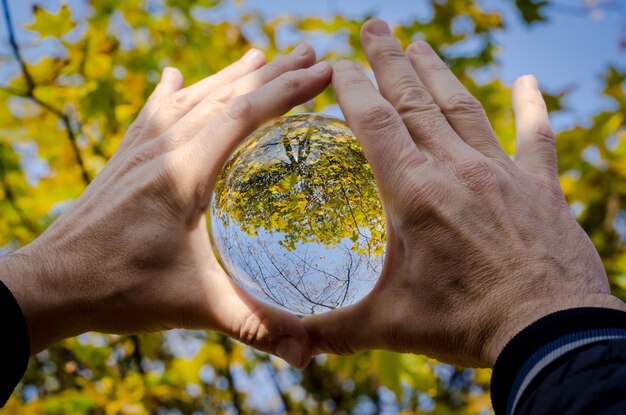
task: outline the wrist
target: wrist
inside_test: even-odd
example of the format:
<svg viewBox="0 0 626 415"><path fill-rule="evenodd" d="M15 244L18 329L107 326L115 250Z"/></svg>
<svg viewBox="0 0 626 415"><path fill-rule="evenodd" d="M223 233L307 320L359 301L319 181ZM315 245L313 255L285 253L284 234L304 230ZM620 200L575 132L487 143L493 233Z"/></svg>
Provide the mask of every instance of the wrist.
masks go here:
<svg viewBox="0 0 626 415"><path fill-rule="evenodd" d="M626 338L626 324L625 313L611 308L599 307L578 307L555 312L541 318L525 328L512 339L507 344L500 354L494 368L491 385L493 407L497 413L515 413L516 406L528 390L532 390L531 384L534 380L542 377L541 372L545 370L550 372L549 366L558 360L571 359L571 353L582 347L598 342L612 341Z"/></svg>
<svg viewBox="0 0 626 415"><path fill-rule="evenodd" d="M57 341L80 333L81 322L84 315L73 302L63 288L68 282L67 276L60 266L64 261L54 255L46 254L44 250L39 249L31 244L10 254L0 258L0 279L9 289L18 303L26 321L30 340L30 355L34 354L46 348Z"/></svg>
<svg viewBox="0 0 626 415"><path fill-rule="evenodd" d="M626 312L626 304L618 298L608 293L597 293L578 296L574 295L566 295L564 292L563 299L557 300L552 298L551 301L541 300L527 302L511 308L511 312L507 313L507 320L501 324L491 337L485 344L484 353L485 359L488 363L489 367L493 367L498 357L504 348L511 340L516 335L524 329L536 321L548 315L559 311L584 307L614 309Z"/></svg>

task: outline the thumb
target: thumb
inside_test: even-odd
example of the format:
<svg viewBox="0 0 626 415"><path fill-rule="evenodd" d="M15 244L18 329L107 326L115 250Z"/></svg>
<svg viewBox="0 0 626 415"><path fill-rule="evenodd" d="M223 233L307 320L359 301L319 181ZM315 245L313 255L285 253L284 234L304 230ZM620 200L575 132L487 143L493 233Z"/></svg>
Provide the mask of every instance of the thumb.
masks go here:
<svg viewBox="0 0 626 415"><path fill-rule="evenodd" d="M245 344L280 357L294 367L303 368L309 363L312 355L310 341L306 330L301 320L296 316L268 305L254 298L247 293L224 274L220 274L214 285L215 293L212 311L213 319L217 325L216 329Z"/></svg>
<svg viewBox="0 0 626 415"><path fill-rule="evenodd" d="M385 337L377 328L385 326L378 323L375 314L371 312L368 296L361 301L353 305L328 312L323 314L305 317L303 321L311 343L313 354L328 353L343 355L351 354L368 349L383 347L381 340Z"/></svg>

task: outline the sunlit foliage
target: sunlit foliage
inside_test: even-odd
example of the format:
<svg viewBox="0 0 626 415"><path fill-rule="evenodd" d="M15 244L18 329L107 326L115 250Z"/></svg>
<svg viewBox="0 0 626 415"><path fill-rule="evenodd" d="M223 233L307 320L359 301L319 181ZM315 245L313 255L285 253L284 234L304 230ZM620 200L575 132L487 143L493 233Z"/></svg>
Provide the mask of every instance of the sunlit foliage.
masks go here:
<svg viewBox="0 0 626 415"><path fill-rule="evenodd" d="M314 314L354 303L364 297L374 286L383 268L386 229L382 205L377 192L373 174L361 147L346 123L340 119L311 114L299 114L281 118L254 132L235 151L224 167L218 179L210 212L211 233L218 258L235 280L265 301L297 314Z"/></svg>
<svg viewBox="0 0 626 415"><path fill-rule="evenodd" d="M324 59L351 58L366 66L358 35L362 21L340 16L327 17L283 15L267 20L255 13L239 13L234 20L214 22L211 17L218 0L95 0L80 17L68 5L56 10L36 9L27 29L38 33L38 42L54 41L56 51L30 63L18 52L26 46L17 41L11 56L1 57L0 64L13 64L19 71L10 79L3 79L0 91L0 251L7 252L26 244L43 231L84 189L110 157L157 81L161 69L168 64L179 67L189 84L215 72L243 54L253 43L266 51L268 58L291 49L296 41L322 38L332 43ZM488 394L489 371L455 368L418 356L376 351L348 358L328 356L318 358L306 369L300 372L215 333L175 331L150 335L122 336L87 334L65 341L32 358L25 377L3 412L10 414L74 414L223 413L396 413L477 414L491 411ZM615 66L604 73L604 95L612 101L613 109L596 114L589 124L562 131L557 138L562 185L575 213L601 253L615 293L626 299L626 209L626 117L625 72ZM507 27L501 13L483 10L475 0L429 1L430 16L393 27L403 46L421 37L439 50L455 73L482 102L505 149L512 154L514 133L509 87L497 79L478 82L475 73L497 66L497 49L493 39L493 32ZM510 3L529 24L543 24L546 1L516 0ZM297 111L320 112L335 102L330 89ZM471 51L455 52L455 47L470 39L479 40ZM559 96L547 96L552 110L560 110ZM289 43L280 34L289 31Z"/></svg>

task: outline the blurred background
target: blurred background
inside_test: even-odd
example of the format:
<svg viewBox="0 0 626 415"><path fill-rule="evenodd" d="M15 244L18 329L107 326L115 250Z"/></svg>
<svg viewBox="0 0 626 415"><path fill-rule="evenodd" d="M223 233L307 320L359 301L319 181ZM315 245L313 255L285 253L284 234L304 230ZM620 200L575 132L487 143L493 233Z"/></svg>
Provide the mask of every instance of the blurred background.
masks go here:
<svg viewBox="0 0 626 415"><path fill-rule="evenodd" d="M513 115L510 106L510 85L517 76L534 72L544 92L556 130L562 184L574 215L590 235L602 257L615 294L626 300L626 92L626 2L622 0L332 0L325 1L231 0L70 0L66 1L0 0L0 237L0 255L7 254L34 239L75 200L105 164L156 83L164 66L178 66L189 84L221 69L253 46L264 50L268 57L291 50L300 41L310 42L323 59L353 58L367 68L358 35L361 24L373 15L388 20L404 47L416 39L426 39L442 55L458 77L482 101L505 149L512 154L514 147ZM304 371L294 370L282 362L214 333L176 330L152 335L122 336L89 333L67 340L32 358L26 374L2 414L279 414L283 413L340 414L492 414L489 398L490 371L458 368L419 356L376 351L349 357L319 356ZM329 89L314 100L294 110L341 114Z"/></svg>

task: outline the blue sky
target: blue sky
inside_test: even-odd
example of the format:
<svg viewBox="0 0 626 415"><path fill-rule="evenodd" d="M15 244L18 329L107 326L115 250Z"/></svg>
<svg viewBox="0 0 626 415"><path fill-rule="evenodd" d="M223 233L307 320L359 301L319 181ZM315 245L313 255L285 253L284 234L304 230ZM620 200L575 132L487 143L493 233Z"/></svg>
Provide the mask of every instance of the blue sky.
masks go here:
<svg viewBox="0 0 626 415"><path fill-rule="evenodd" d="M578 123L585 123L589 116L601 108L610 108L609 103L600 96L601 84L600 76L608 64L626 67L626 51L619 49L619 38L626 33L626 0L614 0L615 4L623 3L621 13L609 11L594 16L585 9L583 0L559 0L559 5L548 9L549 22L528 27L510 7L511 2L502 0L480 0L485 8L503 11L508 29L497 34L496 38L501 48L499 56L501 66L497 76L510 84L519 76L529 72L536 75L542 87L548 91L555 92L568 87L575 87L566 102L570 110L552 117L556 127L561 128ZM282 0L245 0L240 8L255 10L270 18L282 13L329 15L337 13L353 17L372 15L382 18L393 24L430 15L425 1L413 0L332 0L291 2ZM233 14L235 8L227 4L221 11L225 17Z"/></svg>
<svg viewBox="0 0 626 415"><path fill-rule="evenodd" d="M500 0L479 0L486 8L501 10L504 14L508 29L496 35L501 48L499 56L501 66L496 75L509 84L518 76L527 73L535 74L546 91L554 92L570 86L575 88L566 102L570 110L553 116L553 121L558 129L577 123L586 123L590 115L602 108L610 108L609 103L600 96L601 84L599 77L608 64L626 67L626 50L619 50L619 37L626 35L626 0L610 0L618 11L605 11L602 16L584 12L583 4L594 0L558 0L558 5L548 9L549 23L527 27L510 8L512 1ZM233 18L244 10L256 10L268 18L287 13L300 14L331 15L337 13L353 17L372 15L388 20L391 24L428 16L429 10L424 0L327 0L315 1L263 0L244 0L237 6L232 0L228 0L212 12L212 20ZM16 23L20 25L31 20L32 4L37 3L55 10L62 0L8 0ZM53 41L29 48L25 56L35 61L39 55L55 48ZM6 29L3 18L0 22L0 53L7 54ZM86 8L87 0L68 0L75 13L80 15ZM2 63L0 67L0 82L4 82L15 68ZM17 34L22 41L33 41L33 36L23 29ZM576 8L580 8L583 14L571 15ZM156 4L160 0L150 0Z"/></svg>

